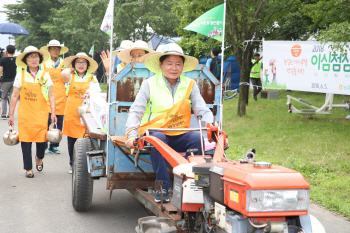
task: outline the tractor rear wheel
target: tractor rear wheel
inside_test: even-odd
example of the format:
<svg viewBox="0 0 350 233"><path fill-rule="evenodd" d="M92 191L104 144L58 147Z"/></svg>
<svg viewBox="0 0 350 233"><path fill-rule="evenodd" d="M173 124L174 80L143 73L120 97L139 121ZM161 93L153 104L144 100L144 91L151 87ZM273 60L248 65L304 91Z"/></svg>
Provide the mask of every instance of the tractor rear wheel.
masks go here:
<svg viewBox="0 0 350 233"><path fill-rule="evenodd" d="M74 147L73 158L72 189L72 202L73 206L76 211L85 211L89 210L92 202L93 190L93 180L90 175L88 171L87 158L86 152L91 151L91 143L90 139L86 138L81 138L76 141Z"/></svg>

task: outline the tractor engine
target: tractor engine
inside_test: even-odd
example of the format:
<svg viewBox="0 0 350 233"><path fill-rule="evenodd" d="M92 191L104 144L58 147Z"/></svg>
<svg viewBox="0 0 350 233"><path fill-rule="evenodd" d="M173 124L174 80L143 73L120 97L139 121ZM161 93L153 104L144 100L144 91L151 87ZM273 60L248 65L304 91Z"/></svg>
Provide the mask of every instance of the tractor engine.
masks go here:
<svg viewBox="0 0 350 233"><path fill-rule="evenodd" d="M312 232L312 220L308 214L310 190L310 185L302 175L294 170L264 162L255 162L251 159L244 159L237 162L213 162L211 156L206 156L200 164L198 158L188 158L192 163L180 165L174 168L174 184L172 204L184 212L198 212L194 221L186 223L193 225L194 229L200 232L261 233L266 232L287 233Z"/></svg>

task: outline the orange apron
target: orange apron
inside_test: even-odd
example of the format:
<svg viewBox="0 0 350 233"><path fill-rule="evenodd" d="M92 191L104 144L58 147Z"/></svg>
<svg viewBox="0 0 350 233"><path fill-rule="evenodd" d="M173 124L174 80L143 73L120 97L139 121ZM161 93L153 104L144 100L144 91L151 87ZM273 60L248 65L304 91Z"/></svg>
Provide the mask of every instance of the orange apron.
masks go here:
<svg viewBox="0 0 350 233"><path fill-rule="evenodd" d="M89 89L90 83L93 77L93 75L90 76L87 82L75 82L75 74L73 71L69 90L68 97L64 114L64 121L63 134L70 137L75 138L82 138L85 132L85 126L82 126L80 117L78 116L77 109L83 102L82 98L87 90Z"/></svg>
<svg viewBox="0 0 350 233"><path fill-rule="evenodd" d="M170 109L167 112L160 115L143 125L139 127L139 135L144 134L147 128L165 128L169 129L182 128L189 128L191 121L191 102L189 99L192 88L195 82L191 80L185 95L184 99L178 102ZM161 132L167 135L173 136L180 135L187 132Z"/></svg>
<svg viewBox="0 0 350 233"><path fill-rule="evenodd" d="M48 125L48 115L47 102L42 92L41 87L39 83L30 83L25 81L25 70L22 70L21 96L18 112L19 138L20 141L25 142L46 142L46 136ZM43 72L41 77L45 76L45 72Z"/></svg>
<svg viewBox="0 0 350 233"><path fill-rule="evenodd" d="M58 115L64 115L65 108L67 100L66 95L65 83L64 82L61 76L61 70L63 65L63 61L58 68L47 68L44 62L44 71L49 72L52 81L54 85L53 84L53 89L55 96L56 103L55 110L55 114ZM49 100L48 102L48 106L49 112L51 112L51 108Z"/></svg>

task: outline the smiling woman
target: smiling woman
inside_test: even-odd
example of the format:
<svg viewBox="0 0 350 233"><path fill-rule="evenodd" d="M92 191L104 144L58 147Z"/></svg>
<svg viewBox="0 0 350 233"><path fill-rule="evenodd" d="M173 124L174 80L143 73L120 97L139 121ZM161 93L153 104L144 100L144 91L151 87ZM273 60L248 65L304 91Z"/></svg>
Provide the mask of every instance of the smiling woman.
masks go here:
<svg viewBox="0 0 350 233"><path fill-rule="evenodd" d="M19 139L21 143L24 164L24 168L26 171L26 177L33 178L31 148L32 142L36 142L36 168L39 172L43 170L43 161L46 145L46 136L48 124L48 109L47 102L49 99L51 106L52 118L52 122L58 122L55 113L55 97L52 86L53 86L49 73L41 69L39 65L48 60L49 54L47 51L39 50L36 47L30 46L25 49L23 53L18 56L16 60L16 65L21 68L23 68L22 72L17 73L14 83L13 93L11 99L10 110L9 125L14 125L14 113L19 96L21 95L21 99L18 110Z"/></svg>
<svg viewBox="0 0 350 233"><path fill-rule="evenodd" d="M80 122L82 122L77 112L77 108L83 103L83 99L88 99L91 91L94 91L100 93L101 91L100 87L95 75L91 74L98 68L97 62L82 52L74 56L66 58L64 61L64 66L68 68L61 72L61 76L64 82L69 84L69 89L67 103L64 115L64 119L63 134L68 136L68 150L70 158L70 168L69 173L72 173L72 168L73 150L75 142L79 138L83 138L85 131L85 126Z"/></svg>

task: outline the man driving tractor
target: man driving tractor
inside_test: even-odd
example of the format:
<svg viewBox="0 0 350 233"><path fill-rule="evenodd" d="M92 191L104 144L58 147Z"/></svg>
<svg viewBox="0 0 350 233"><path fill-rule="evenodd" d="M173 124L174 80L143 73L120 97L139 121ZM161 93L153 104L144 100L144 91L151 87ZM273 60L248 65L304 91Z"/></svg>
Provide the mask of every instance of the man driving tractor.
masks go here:
<svg viewBox="0 0 350 233"><path fill-rule="evenodd" d="M127 139L126 146L131 149L136 148L135 140L137 136L143 134L147 128L187 128L190 126L191 114L191 107L196 116L202 115L202 120L203 126L213 122L213 115L201 95L197 83L181 74L193 70L199 65L198 59L184 54L182 48L175 43L166 45L162 48L162 52L149 56L145 61L145 66L156 75L143 82L135 100L130 109L126 125ZM199 149L195 154L202 155L201 144L200 132L150 132L150 135L158 138L178 152L185 152L189 149ZM170 177L167 168L167 164L161 153L156 148L152 148L150 153L152 164L157 180L163 180L163 201L168 203L169 199ZM161 202L161 194L158 190L155 197L156 202ZM186 153L186 158L190 154Z"/></svg>

